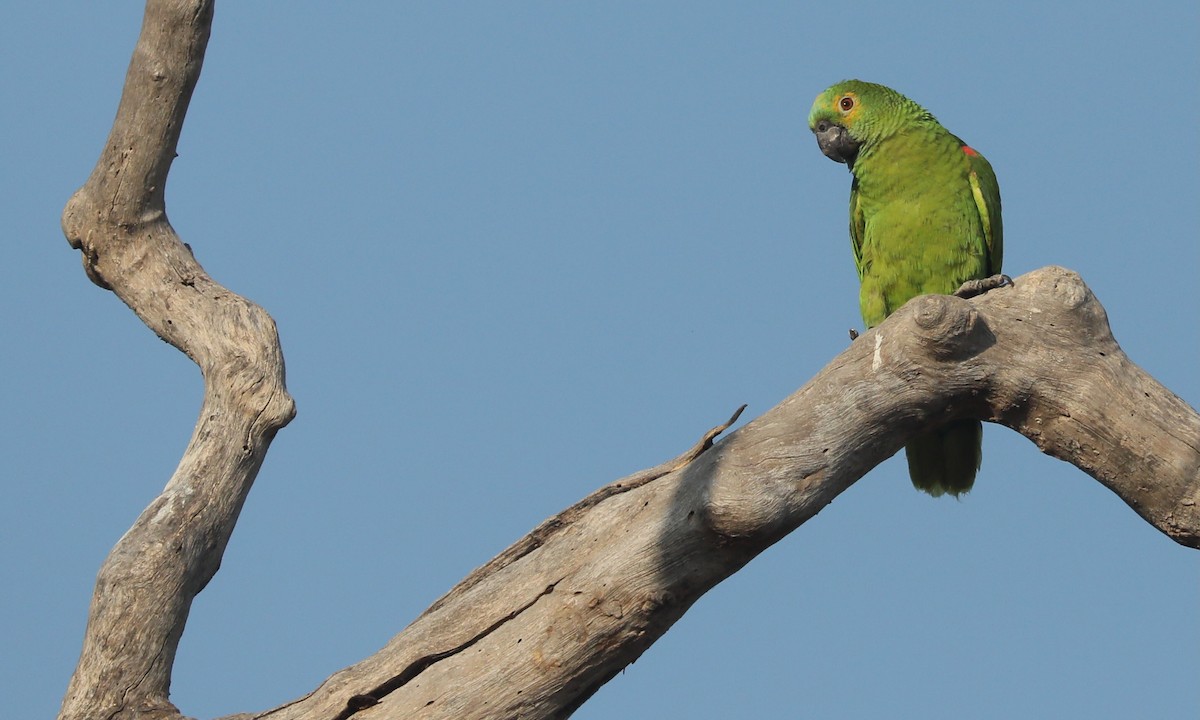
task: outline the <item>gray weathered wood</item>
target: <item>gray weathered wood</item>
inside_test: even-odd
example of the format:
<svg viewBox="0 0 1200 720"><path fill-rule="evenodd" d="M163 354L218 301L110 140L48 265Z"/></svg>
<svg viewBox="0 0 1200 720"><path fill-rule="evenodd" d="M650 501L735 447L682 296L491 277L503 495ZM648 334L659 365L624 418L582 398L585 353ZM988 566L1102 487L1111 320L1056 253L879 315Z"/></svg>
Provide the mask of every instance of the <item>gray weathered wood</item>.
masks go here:
<svg viewBox="0 0 1200 720"><path fill-rule="evenodd" d="M63 214L63 230L70 244L81 251L87 276L101 287L110 289L158 335L190 356L202 370L206 390L195 431L177 468L164 489L111 551L98 574L81 656L60 709L60 718L177 717L168 699L171 668L192 600L214 575L245 498L275 434L294 416L294 405L285 388L283 360L274 323L265 311L212 281L172 229L165 214L164 189L189 100L198 78L211 23L213 3L149 1L113 128L91 177L69 202Z"/></svg>
<svg viewBox="0 0 1200 720"><path fill-rule="evenodd" d="M1180 544L1200 547L1200 415L1126 358L1110 334L1104 310L1076 274L1054 266L1017 278L1016 284L972 301L934 295L914 300L879 327L864 334L799 391L704 452L687 457L672 471L613 484L548 522L452 590L375 655L332 676L309 696L262 716L290 720L349 716L351 707L374 704L362 718L562 718L664 633L700 595L826 506L837 495L928 425L959 417L976 417L1007 425L1028 437L1046 452L1079 466L1119 495L1145 519Z"/></svg>
<svg viewBox="0 0 1200 720"><path fill-rule="evenodd" d="M545 523L461 582L374 655L333 675L311 693L279 708L236 718L564 718L664 633L701 595L806 520L919 431L952 418L975 417L1006 425L1030 438L1045 452L1078 466L1117 494L1145 519L1180 544L1200 548L1200 415L1130 361L1112 338L1103 308L1075 273L1051 266L1018 278L1015 284L971 300L937 296L918 298L856 341L794 395L714 445L720 425L679 458L600 489ZM270 441L294 414L274 324L263 310L218 285L199 266L167 222L162 193L192 89L198 77L211 22L212 1L150 0L114 127L94 172L64 210L63 229L93 282L116 293L154 331L194 359L205 374L205 397L193 438L168 485L115 547L99 572L81 658L63 702L60 718L180 718L168 697L171 667L191 601L212 577Z"/></svg>

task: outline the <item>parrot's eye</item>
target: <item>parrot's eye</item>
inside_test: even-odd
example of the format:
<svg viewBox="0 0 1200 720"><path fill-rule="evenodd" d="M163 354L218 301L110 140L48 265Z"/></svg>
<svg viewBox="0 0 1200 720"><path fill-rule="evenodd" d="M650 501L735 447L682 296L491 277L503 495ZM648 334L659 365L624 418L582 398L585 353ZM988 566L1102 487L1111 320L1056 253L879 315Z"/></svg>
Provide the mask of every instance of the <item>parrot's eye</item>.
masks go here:
<svg viewBox="0 0 1200 720"><path fill-rule="evenodd" d="M840 110L843 112L847 112L851 110L854 106L855 102L853 98L849 96L844 96L840 99L839 104Z"/></svg>

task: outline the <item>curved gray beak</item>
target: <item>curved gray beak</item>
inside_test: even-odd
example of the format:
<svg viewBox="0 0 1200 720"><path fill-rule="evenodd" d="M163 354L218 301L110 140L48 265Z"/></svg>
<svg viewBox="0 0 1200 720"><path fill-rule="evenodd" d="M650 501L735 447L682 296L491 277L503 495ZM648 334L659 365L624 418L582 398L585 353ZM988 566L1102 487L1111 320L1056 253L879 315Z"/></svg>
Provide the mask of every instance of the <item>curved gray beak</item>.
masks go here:
<svg viewBox="0 0 1200 720"><path fill-rule="evenodd" d="M852 138L847 130L842 126L826 120L820 120L813 129L818 145L823 154L834 161L847 164L851 171L861 144Z"/></svg>

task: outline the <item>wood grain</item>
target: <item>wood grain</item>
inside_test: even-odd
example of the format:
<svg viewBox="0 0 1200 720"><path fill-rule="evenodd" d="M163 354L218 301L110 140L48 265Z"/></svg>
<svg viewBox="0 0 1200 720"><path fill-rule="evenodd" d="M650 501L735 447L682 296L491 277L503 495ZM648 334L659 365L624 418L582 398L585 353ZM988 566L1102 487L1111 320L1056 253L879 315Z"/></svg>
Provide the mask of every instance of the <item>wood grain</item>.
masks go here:
<svg viewBox="0 0 1200 720"><path fill-rule="evenodd" d="M1104 309L1076 273L1050 266L971 300L946 296L918 297L851 345L797 392L719 442L712 442L736 417L704 434L696 446L672 461L605 486L546 522L463 580L375 654L334 674L312 692L276 709L231 718L563 718L665 633L701 595L809 518L916 434L951 419L972 417L1005 425L1102 482L1150 524L1181 545L1200 548L1200 415L1127 358L1111 335ZM270 442L294 415L275 324L265 311L209 278L167 221L163 190L210 33L212 0L149 0L113 129L91 176L63 210L63 230L93 283L116 294L149 328L197 362L206 383L196 429L174 475L107 557L98 575L80 660L63 701L59 718L182 718L169 699L171 668L192 600L212 578Z"/></svg>

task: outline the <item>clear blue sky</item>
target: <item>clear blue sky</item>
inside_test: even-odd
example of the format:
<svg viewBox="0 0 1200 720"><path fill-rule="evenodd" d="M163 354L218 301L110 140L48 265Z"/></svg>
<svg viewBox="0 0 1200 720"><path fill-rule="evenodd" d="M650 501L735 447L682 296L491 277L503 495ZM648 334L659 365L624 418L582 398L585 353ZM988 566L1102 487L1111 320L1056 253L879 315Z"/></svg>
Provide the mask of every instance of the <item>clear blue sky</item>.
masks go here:
<svg viewBox="0 0 1200 720"><path fill-rule="evenodd" d="M176 666L173 700L196 718L268 707L306 692L332 672L374 651L460 578L539 522L603 483L674 456L743 402L754 417L790 394L847 345L846 329L860 323L845 217L850 175L820 155L804 122L812 97L846 76L887 83L918 100L992 161L1002 184L1009 274L1057 263L1079 271L1106 307L1117 338L1129 356L1195 407L1200 403L1198 353L1200 4L1143 0L1100 3L219 3L208 55L167 190L170 220L216 280L262 304L278 321L299 416L275 441L214 582L196 601ZM978 488L960 502L915 493L896 458L878 467L819 515L701 600L672 631L579 711L576 718L887 717L1200 717L1200 557L1160 535L1096 482L1003 427L988 426ZM107 551L168 479L189 437L202 394L198 370L86 277L58 229L61 206L88 174L107 135L140 22L140 2L9 3L1 29L3 193L8 220L0 414L5 501L0 504L0 691L10 718L52 717L76 660L95 573Z"/></svg>

